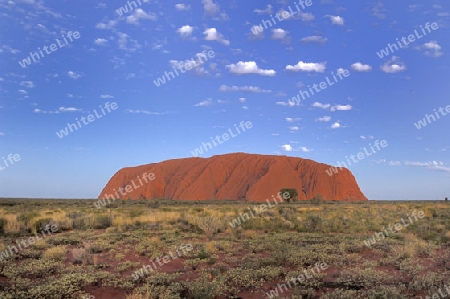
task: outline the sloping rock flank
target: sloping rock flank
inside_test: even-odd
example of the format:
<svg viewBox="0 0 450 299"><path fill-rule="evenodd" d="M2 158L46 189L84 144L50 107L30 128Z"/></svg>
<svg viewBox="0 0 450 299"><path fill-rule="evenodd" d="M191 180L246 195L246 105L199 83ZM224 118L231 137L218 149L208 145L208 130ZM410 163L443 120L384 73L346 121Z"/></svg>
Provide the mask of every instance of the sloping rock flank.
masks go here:
<svg viewBox="0 0 450 299"><path fill-rule="evenodd" d="M189 158L169 160L140 166L121 169L112 177L100 194L99 198L136 199L151 199L202 200L212 199L225 200L244 200L262 202L277 195L282 188L297 188L299 195L299 200L308 200L319 194L326 200L336 200L361 201L367 199L361 191L352 173L347 168L343 168L329 176L326 171L332 166L310 160L294 157L263 155L240 153L234 153L206 158ZM145 174L154 173L154 179L145 183L141 176ZM123 195L119 192L119 188L124 188L128 187L129 192L122 190Z"/></svg>

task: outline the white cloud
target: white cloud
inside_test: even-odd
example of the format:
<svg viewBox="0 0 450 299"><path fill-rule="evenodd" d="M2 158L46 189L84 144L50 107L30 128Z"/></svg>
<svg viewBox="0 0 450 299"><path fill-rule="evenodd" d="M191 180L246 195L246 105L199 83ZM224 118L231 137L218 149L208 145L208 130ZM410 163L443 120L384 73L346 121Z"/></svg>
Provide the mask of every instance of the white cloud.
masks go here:
<svg viewBox="0 0 450 299"><path fill-rule="evenodd" d="M181 3L180 4L176 4L175 6L176 10L181 11L185 11L190 10L190 5L186 5Z"/></svg>
<svg viewBox="0 0 450 299"><path fill-rule="evenodd" d="M330 116L322 116L324 117L317 118L316 121L321 122L328 122L332 119L331 118Z"/></svg>
<svg viewBox="0 0 450 299"><path fill-rule="evenodd" d="M11 46L7 45L3 45L0 49L0 53L7 52L12 54L16 54L21 52L20 51L16 49L13 49ZM40 25L42 24L37 24Z"/></svg>
<svg viewBox="0 0 450 299"><path fill-rule="evenodd" d="M34 108L33 112L39 114L58 114L68 112L78 112L82 111L82 109L71 107L62 107L64 106L60 107L56 110L44 111L45 110L35 109Z"/></svg>
<svg viewBox="0 0 450 299"><path fill-rule="evenodd" d="M104 95L100 95L100 98L105 99L110 99L115 97L107 94Z"/></svg>
<svg viewBox="0 0 450 299"><path fill-rule="evenodd" d="M60 107L58 110L62 112L73 112L80 111L83 109L80 109L72 107Z"/></svg>
<svg viewBox="0 0 450 299"><path fill-rule="evenodd" d="M401 162L399 161L389 161L388 165L391 166L401 166Z"/></svg>
<svg viewBox="0 0 450 299"><path fill-rule="evenodd" d="M293 151L293 149L291 145L289 144L284 144L286 145L282 145L281 148L285 151L289 151L287 152Z"/></svg>
<svg viewBox="0 0 450 299"><path fill-rule="evenodd" d="M204 6L204 12L208 15L212 16L218 14L220 11L220 6L217 4L213 3L213 1L211 0L202 0L202 2Z"/></svg>
<svg viewBox="0 0 450 299"><path fill-rule="evenodd" d="M372 68L372 66L366 64L366 65L359 62L352 64L351 68L356 71L359 72L366 72L371 70Z"/></svg>
<svg viewBox="0 0 450 299"><path fill-rule="evenodd" d="M212 41L217 41L227 46L231 43L227 40L223 38L222 34L221 34L218 32L217 32L216 28L207 28L203 33L205 36L205 40Z"/></svg>
<svg viewBox="0 0 450 299"><path fill-rule="evenodd" d="M118 22L117 20L112 20L107 23L98 23L96 26L97 29L104 29L108 30L109 29L113 29Z"/></svg>
<svg viewBox="0 0 450 299"><path fill-rule="evenodd" d="M28 88L34 88L35 86L35 84L31 81L22 81L21 80L20 85L25 87Z"/></svg>
<svg viewBox="0 0 450 299"><path fill-rule="evenodd" d="M19 93L23 94L27 94L29 93L25 90L21 90L23 89L19 90L18 89Z"/></svg>
<svg viewBox="0 0 450 299"><path fill-rule="evenodd" d="M126 22L130 24L139 25L139 20L143 19L147 19L155 21L156 20L157 20L156 14L150 13L151 14L146 13L143 9L139 8L135 10L134 10L132 15L131 15L126 18Z"/></svg>
<svg viewBox="0 0 450 299"><path fill-rule="evenodd" d="M393 56L391 60L388 61L381 66L381 70L386 73L395 73L400 72L406 70L406 66L403 62L399 61L399 58L395 56Z"/></svg>
<svg viewBox="0 0 450 299"><path fill-rule="evenodd" d="M315 72L323 73L326 69L326 62L316 63L306 63L302 61L300 61L296 64L298 65L288 65L286 66L286 70L296 71Z"/></svg>
<svg viewBox="0 0 450 299"><path fill-rule="evenodd" d="M208 106L212 104L212 99L208 99L206 100L201 102L194 105L196 107L201 107Z"/></svg>
<svg viewBox="0 0 450 299"><path fill-rule="evenodd" d="M422 167L430 170L439 171L450 172L450 167L446 167L443 162L432 161L430 162L414 162L406 161L405 164L406 166L417 167Z"/></svg>
<svg viewBox="0 0 450 299"><path fill-rule="evenodd" d="M93 42L97 45L101 45L101 46L105 45L108 41L107 40L102 38L99 38L97 39Z"/></svg>
<svg viewBox="0 0 450 299"><path fill-rule="evenodd" d="M385 10L384 5L381 1L379 1L376 6L372 8L372 15L382 20L386 18Z"/></svg>
<svg viewBox="0 0 450 299"><path fill-rule="evenodd" d="M341 26L344 25L344 20L343 18L339 16L328 15L325 17L329 17L333 25L337 25Z"/></svg>
<svg viewBox="0 0 450 299"><path fill-rule="evenodd" d="M336 105L332 107L331 106L331 111L348 111L352 109L352 106L350 105Z"/></svg>
<svg viewBox="0 0 450 299"><path fill-rule="evenodd" d="M285 118L287 122L292 122L290 123L297 122L301 121L301 118L292 118L286 117L288 118Z"/></svg>
<svg viewBox="0 0 450 299"><path fill-rule="evenodd" d="M239 74L256 74L266 76L273 76L277 73L273 70L266 70L260 69L254 61L242 62L244 61L240 61L236 64L231 64L226 66L229 70L230 73Z"/></svg>
<svg viewBox="0 0 450 299"><path fill-rule="evenodd" d="M306 43L316 43L323 44L327 42L328 40L328 39L322 36L312 35L314 36L311 36L305 37L301 39L301 42Z"/></svg>
<svg viewBox="0 0 450 299"><path fill-rule="evenodd" d="M299 127L297 126L292 126L288 128L292 131L298 131L299 129Z"/></svg>
<svg viewBox="0 0 450 299"><path fill-rule="evenodd" d="M290 144L286 144L281 146L280 146L283 150L288 152L295 151L310 152L313 150L303 146L298 148L293 148ZM272 136L277 136L280 134L272 134ZM292 141L291 143L293 143Z"/></svg>
<svg viewBox="0 0 450 299"><path fill-rule="evenodd" d="M135 110L127 109L126 108L125 113L137 114L141 114L156 115L164 115L172 112L154 112L146 110Z"/></svg>
<svg viewBox="0 0 450 299"><path fill-rule="evenodd" d="M282 29L278 28L279 29L273 29L272 32L272 39L281 39L281 40L286 38L288 33L289 32Z"/></svg>
<svg viewBox="0 0 450 299"><path fill-rule="evenodd" d="M193 31L193 27L188 25L185 25L181 27L176 31L180 34L180 36L185 38L190 37Z"/></svg>
<svg viewBox="0 0 450 299"><path fill-rule="evenodd" d="M297 15L298 16L294 16L294 18L298 19L298 18L306 22L315 20L315 18L314 14L308 12L304 12L300 11Z"/></svg>
<svg viewBox="0 0 450 299"><path fill-rule="evenodd" d="M134 40L130 38L129 37L126 33L119 32L117 33L118 37L118 40L117 40L119 47L119 49L130 52L134 52L139 49L141 48L141 46L138 42L137 40Z"/></svg>
<svg viewBox="0 0 450 299"><path fill-rule="evenodd" d="M242 103L246 102L246 98L239 98L239 101Z"/></svg>
<svg viewBox="0 0 450 299"><path fill-rule="evenodd" d="M255 86L243 86L237 87L239 86L233 86L221 85L219 89L219 91L223 92L234 91L239 91L253 93L270 93L273 91L269 90L265 90Z"/></svg>
<svg viewBox="0 0 450 299"><path fill-rule="evenodd" d="M296 105L292 102L276 102L276 105L285 106L287 106L292 107Z"/></svg>
<svg viewBox="0 0 450 299"><path fill-rule="evenodd" d="M248 106L242 106L242 109L247 110L248 110Z"/></svg>
<svg viewBox="0 0 450 299"><path fill-rule="evenodd" d="M334 129L340 128L341 126L339 122L335 122L335 123L331 125L331 128Z"/></svg>
<svg viewBox="0 0 450 299"><path fill-rule="evenodd" d="M255 12L259 14L271 14L273 13L273 9L272 5L268 4L264 10L260 9L254 9L253 12Z"/></svg>
<svg viewBox="0 0 450 299"><path fill-rule="evenodd" d="M440 50L442 49L438 42L434 40L424 44L422 48L425 52L424 51L425 55L433 57L439 57L443 55L444 53Z"/></svg>
<svg viewBox="0 0 450 299"><path fill-rule="evenodd" d="M69 77L75 80L81 77L82 77L82 75L78 73L72 71L68 71L67 74Z"/></svg>
<svg viewBox="0 0 450 299"><path fill-rule="evenodd" d="M330 108L331 105L329 104L323 104L319 102L314 102L312 105L312 107L318 107L316 108L326 109Z"/></svg>

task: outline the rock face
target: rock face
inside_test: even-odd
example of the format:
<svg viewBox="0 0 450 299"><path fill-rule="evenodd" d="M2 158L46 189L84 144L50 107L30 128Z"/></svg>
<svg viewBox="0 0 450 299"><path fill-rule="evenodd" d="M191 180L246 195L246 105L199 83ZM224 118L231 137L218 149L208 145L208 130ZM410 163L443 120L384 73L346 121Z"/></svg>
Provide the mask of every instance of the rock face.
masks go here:
<svg viewBox="0 0 450 299"><path fill-rule="evenodd" d="M319 194L326 200L336 200L363 201L367 199L361 191L352 173L347 168L342 168L331 175L327 174L331 166L300 158L281 156L262 155L241 153L234 153L204 158L189 158L169 160L140 166L121 169L112 177L100 194L99 199L107 197L111 199L151 199L202 200L212 199L225 200L245 200L259 202L263 202L277 195L282 188L296 188L299 194L299 200L308 200ZM147 178L142 178L145 173Z"/></svg>

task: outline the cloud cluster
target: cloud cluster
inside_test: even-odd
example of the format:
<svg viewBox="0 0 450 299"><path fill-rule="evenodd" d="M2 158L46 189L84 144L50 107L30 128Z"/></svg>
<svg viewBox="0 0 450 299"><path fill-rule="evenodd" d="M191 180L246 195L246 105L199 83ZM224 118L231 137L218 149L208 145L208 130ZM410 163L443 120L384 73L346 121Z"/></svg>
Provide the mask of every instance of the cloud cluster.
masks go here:
<svg viewBox="0 0 450 299"><path fill-rule="evenodd" d="M300 61L295 65L288 65L286 66L286 70L294 71L296 72L300 71L307 72L314 72L323 73L326 69L326 62L314 63L309 63L301 61Z"/></svg>
<svg viewBox="0 0 450 299"><path fill-rule="evenodd" d="M397 56L393 56L390 60L386 62L381 66L381 70L386 73L397 73L406 70L406 64L400 61L398 57Z"/></svg>
<svg viewBox="0 0 450 299"><path fill-rule="evenodd" d="M248 61L246 62L240 61L236 64L231 64L226 66L226 68L228 68L230 73L239 74L256 74L264 76L275 76L276 73L275 70L268 70L260 69L256 63L255 61Z"/></svg>
<svg viewBox="0 0 450 299"><path fill-rule="evenodd" d="M273 91L269 90L265 90L255 86L233 86L221 85L219 89L219 91L224 92L235 91L239 91L253 93L270 93Z"/></svg>

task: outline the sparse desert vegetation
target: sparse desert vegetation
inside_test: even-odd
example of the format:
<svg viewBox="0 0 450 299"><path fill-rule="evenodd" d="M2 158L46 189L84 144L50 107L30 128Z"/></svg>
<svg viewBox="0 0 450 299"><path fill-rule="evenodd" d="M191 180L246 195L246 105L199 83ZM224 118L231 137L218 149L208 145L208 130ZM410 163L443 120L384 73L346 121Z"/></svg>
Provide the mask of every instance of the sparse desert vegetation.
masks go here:
<svg viewBox="0 0 450 299"><path fill-rule="evenodd" d="M412 298L430 296L449 283L450 265L450 206L445 202L361 202L357 203L300 201L280 204L268 209L233 228L229 222L261 204L241 201L183 201L161 200L117 201L101 209L96 209L92 200L24 200L2 199L0 203L0 249L2 256L0 263L0 298L148 298L293 298ZM423 211L426 216L390 236L379 240L369 248L364 242L376 233L396 224L414 210ZM11 246L17 246L17 242L37 235L47 224L58 226L57 232L16 252ZM318 264L325 263L328 267L317 275L300 281L295 279ZM134 280L133 273L154 261L156 270ZM168 258L169 252L174 252L183 244L192 244L192 250L175 258ZM291 287L279 288L289 281ZM278 295L270 292L278 288Z"/></svg>

